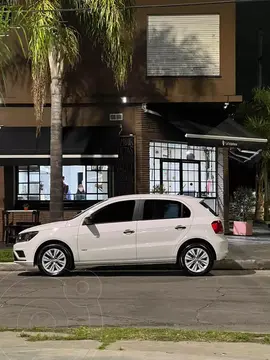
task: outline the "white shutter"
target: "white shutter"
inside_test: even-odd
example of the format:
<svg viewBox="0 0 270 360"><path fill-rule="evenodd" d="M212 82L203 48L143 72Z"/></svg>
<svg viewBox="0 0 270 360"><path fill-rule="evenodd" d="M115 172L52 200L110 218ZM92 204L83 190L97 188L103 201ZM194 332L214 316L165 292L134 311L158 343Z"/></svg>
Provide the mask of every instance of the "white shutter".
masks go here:
<svg viewBox="0 0 270 360"><path fill-rule="evenodd" d="M207 15L194 15L150 16L148 18L147 60L147 76L220 76L220 20L219 15L213 14Z"/></svg>

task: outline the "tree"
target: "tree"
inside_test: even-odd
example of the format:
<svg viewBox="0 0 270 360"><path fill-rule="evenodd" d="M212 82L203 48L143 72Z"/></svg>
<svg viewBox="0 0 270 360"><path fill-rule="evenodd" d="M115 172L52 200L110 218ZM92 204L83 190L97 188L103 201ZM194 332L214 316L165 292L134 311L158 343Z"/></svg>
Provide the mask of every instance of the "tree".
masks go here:
<svg viewBox="0 0 270 360"><path fill-rule="evenodd" d="M242 103L238 111L238 115L243 116L244 114L244 123L249 130L262 138L268 138L268 145L262 152L261 160L256 165L256 204L255 219L268 221L269 211L269 176L270 154L270 143L269 145L270 137L270 88L255 88L252 93L252 97L251 101Z"/></svg>
<svg viewBox="0 0 270 360"><path fill-rule="evenodd" d="M16 9L16 14L20 14L24 36L20 43L26 42L25 56L31 62L32 84L32 92L38 132L42 124L43 109L46 102L48 89L50 84L51 106L51 133L50 156L51 172L50 195L50 215L51 221L61 220L63 216L62 151L62 102L65 73L69 67L73 67L79 62L80 44L80 26L85 34L95 44L99 44L102 50L102 59L113 71L117 88L125 83L132 58L132 44L134 25L134 16L132 8L133 0L26 0L22 1L18 0L20 10ZM76 16L81 24L78 28L72 26L70 20Z"/></svg>

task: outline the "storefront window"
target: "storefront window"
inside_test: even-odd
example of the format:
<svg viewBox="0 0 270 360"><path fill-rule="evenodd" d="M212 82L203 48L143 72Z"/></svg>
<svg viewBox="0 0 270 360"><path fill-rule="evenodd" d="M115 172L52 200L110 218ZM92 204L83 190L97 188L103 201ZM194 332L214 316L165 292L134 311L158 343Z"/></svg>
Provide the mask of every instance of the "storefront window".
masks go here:
<svg viewBox="0 0 270 360"><path fill-rule="evenodd" d="M70 166L63 166L63 196L64 200L74 201L93 200L106 200L109 196L109 166L82 166L72 165ZM42 201L50 201L50 166L44 166L33 165L29 166L18 166L18 187L17 200Z"/></svg>
<svg viewBox="0 0 270 360"><path fill-rule="evenodd" d="M170 194L180 194L198 197L216 198L216 150L212 147L190 146L186 144L162 142L150 142L150 192L162 186L162 190Z"/></svg>

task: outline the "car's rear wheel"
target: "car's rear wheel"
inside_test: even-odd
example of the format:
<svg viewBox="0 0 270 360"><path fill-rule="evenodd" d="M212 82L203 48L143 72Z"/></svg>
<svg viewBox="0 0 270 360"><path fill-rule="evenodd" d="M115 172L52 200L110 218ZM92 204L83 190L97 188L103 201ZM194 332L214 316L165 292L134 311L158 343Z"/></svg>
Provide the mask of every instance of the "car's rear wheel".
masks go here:
<svg viewBox="0 0 270 360"><path fill-rule="evenodd" d="M214 261L214 256L210 248L203 244L198 243L194 243L186 246L181 253L179 258L180 264L183 269L188 275L195 276L201 276L205 275L211 271L213 267Z"/></svg>
<svg viewBox="0 0 270 360"><path fill-rule="evenodd" d="M59 276L63 275L70 270L72 258L69 250L65 247L58 244L49 244L41 249L38 255L38 259L37 264L40 271L44 274L48 276Z"/></svg>

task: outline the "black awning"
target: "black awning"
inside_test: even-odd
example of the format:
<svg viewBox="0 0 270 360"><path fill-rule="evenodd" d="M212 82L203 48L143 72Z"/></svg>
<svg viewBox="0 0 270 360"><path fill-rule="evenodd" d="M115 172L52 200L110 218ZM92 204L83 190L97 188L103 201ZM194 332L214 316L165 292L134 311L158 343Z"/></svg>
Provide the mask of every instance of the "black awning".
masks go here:
<svg viewBox="0 0 270 360"><path fill-rule="evenodd" d="M197 131L193 132L186 128L186 135L187 143L191 145L215 147L221 147L229 148L230 156L234 159L241 162L246 162L252 160L260 154L263 149L267 146L268 140L264 138L260 138L249 132L246 129L231 118L227 118L216 127L212 128L201 126L198 130L198 123L197 125Z"/></svg>
<svg viewBox="0 0 270 360"><path fill-rule="evenodd" d="M258 161L258 156L267 145L267 139L260 138L249 132L241 125L228 115L229 111L224 108L224 104L197 104L163 104L155 105L151 104L151 109L146 106L144 110L149 113L157 115L157 119L161 118L166 119L167 124L171 124L178 129L177 137L178 135L178 141L183 141L188 143L189 145L213 147L224 147L229 148L229 154L231 158L241 162L246 162L251 160ZM181 134L179 135L179 129Z"/></svg>
<svg viewBox="0 0 270 360"><path fill-rule="evenodd" d="M120 142L119 134L120 130L118 126L112 126L108 127L100 126L95 126L91 127L63 127L63 164L68 165L85 163L90 164L109 164L118 158ZM26 165L33 164L42 165L49 164L50 160L50 127L42 127L40 135L36 137L36 127L0 127L0 165Z"/></svg>
<svg viewBox="0 0 270 360"><path fill-rule="evenodd" d="M240 149L245 150L257 150L255 151L261 150L265 148L267 144L267 139L255 138L244 138L231 136L217 135L207 135L191 134L187 133L185 136L187 140L188 144L193 145L209 146L216 147L223 147Z"/></svg>

